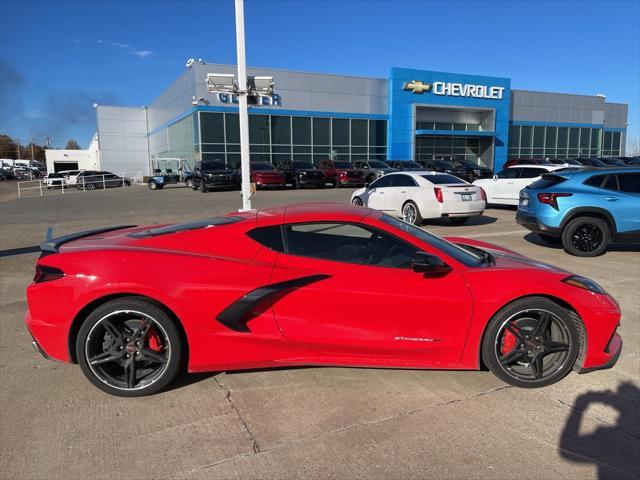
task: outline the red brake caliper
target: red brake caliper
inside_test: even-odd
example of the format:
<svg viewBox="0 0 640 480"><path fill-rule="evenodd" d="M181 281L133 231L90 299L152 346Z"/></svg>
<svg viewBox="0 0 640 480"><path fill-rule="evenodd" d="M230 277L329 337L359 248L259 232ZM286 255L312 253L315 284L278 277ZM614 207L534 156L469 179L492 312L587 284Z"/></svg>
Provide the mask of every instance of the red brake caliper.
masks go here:
<svg viewBox="0 0 640 480"><path fill-rule="evenodd" d="M503 333L501 342L501 346L500 350L502 355L505 355L510 352L516 347L517 343L517 337L508 330L505 329L504 333ZM512 324L513 327L517 329L518 327Z"/></svg>
<svg viewBox="0 0 640 480"><path fill-rule="evenodd" d="M147 333L148 345L149 349L153 351L158 352L162 350L163 346L161 338L155 328L151 327Z"/></svg>

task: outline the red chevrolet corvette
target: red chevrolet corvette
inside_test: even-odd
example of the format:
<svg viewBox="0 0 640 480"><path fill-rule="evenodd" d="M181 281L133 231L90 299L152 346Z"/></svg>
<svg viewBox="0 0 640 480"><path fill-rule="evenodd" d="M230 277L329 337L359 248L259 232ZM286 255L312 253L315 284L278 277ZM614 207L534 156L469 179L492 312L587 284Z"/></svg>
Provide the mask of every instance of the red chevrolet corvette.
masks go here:
<svg viewBox="0 0 640 480"><path fill-rule="evenodd" d="M443 239L378 211L361 207L332 204L302 204L224 216L197 222L163 226L117 226L68 235L43 243L33 282L27 289L28 307L26 322L37 349L48 358L77 363L89 380L104 391L127 397L153 393L167 385L184 365L191 372L229 370L294 365L329 365L440 369L481 369L484 365L505 382L522 387L539 387L555 383L573 369L582 372L614 366L623 345L616 331L621 314L616 301L594 282L487 243L459 238Z"/></svg>

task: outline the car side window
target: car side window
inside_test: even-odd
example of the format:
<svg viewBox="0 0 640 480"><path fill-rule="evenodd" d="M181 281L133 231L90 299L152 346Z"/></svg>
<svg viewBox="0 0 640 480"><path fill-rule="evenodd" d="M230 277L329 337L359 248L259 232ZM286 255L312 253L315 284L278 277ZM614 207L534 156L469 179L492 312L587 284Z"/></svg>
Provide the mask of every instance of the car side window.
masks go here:
<svg viewBox="0 0 640 480"><path fill-rule="evenodd" d="M605 175L594 175L585 181L584 184L587 185L598 188L602 185Z"/></svg>
<svg viewBox="0 0 640 480"><path fill-rule="evenodd" d="M383 188L392 186L393 176L384 176L372 183L370 187L372 189L379 188Z"/></svg>
<svg viewBox="0 0 640 480"><path fill-rule="evenodd" d="M521 168L520 178L534 178L539 176L547 172L545 169L535 168Z"/></svg>
<svg viewBox="0 0 640 480"><path fill-rule="evenodd" d="M392 175L392 186L397 187L413 187L418 185L413 178L407 175Z"/></svg>
<svg viewBox="0 0 640 480"><path fill-rule="evenodd" d="M292 224L285 227L287 246L289 254L325 260L363 265L396 268L410 268L413 255L419 249L407 242L373 227L348 223L338 223L316 222L314 223Z"/></svg>
<svg viewBox="0 0 640 480"><path fill-rule="evenodd" d="M517 178L521 169L515 168L508 168L497 174L498 178L503 179L510 179Z"/></svg>
<svg viewBox="0 0 640 480"><path fill-rule="evenodd" d="M270 249L279 252L284 252L283 240L280 225L273 225L275 226L260 227L247 232L248 236L257 242Z"/></svg>
<svg viewBox="0 0 640 480"><path fill-rule="evenodd" d="M605 181L601 188L608 190L614 191L618 191L618 189L617 176L614 174L610 174Z"/></svg>
<svg viewBox="0 0 640 480"><path fill-rule="evenodd" d="M621 192L629 193L640 194L640 173L623 173L618 175L619 188Z"/></svg>

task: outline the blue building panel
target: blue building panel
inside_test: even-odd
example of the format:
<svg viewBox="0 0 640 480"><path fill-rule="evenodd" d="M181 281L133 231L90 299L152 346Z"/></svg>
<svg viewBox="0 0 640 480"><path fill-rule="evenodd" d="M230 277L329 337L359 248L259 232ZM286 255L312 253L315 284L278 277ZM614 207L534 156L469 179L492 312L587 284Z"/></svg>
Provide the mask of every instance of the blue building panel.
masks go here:
<svg viewBox="0 0 640 480"><path fill-rule="evenodd" d="M493 111L495 124L489 136L494 137L494 169L499 170L507 162L510 104L510 79L506 78L482 76L400 68L392 68L389 83L389 158L394 159L413 158L415 135L424 134L426 131L416 131L416 106L453 107L464 109L476 108ZM427 132L439 135L460 135L462 132L450 131ZM488 136L488 132L478 132L477 136ZM471 136L471 132L465 132L464 136Z"/></svg>

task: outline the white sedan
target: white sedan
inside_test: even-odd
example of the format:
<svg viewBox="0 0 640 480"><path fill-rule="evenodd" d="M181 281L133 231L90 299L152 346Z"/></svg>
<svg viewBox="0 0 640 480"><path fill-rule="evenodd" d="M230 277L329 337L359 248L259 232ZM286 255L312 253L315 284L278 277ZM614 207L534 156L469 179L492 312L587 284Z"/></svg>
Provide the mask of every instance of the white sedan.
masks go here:
<svg viewBox="0 0 640 480"><path fill-rule="evenodd" d="M467 221L470 216L481 215L486 207L485 197L482 188L472 185L461 179L452 175L431 171L404 171L406 172L390 173L378 179L369 185L355 191L352 195L351 200L352 204L365 206L383 211L400 218L409 223L418 225L425 219L447 217L455 224L461 224Z"/></svg>
<svg viewBox="0 0 640 480"><path fill-rule="evenodd" d="M488 204L512 205L517 206L519 201L519 191L536 181L540 179L543 174L567 167L559 165L532 165L518 165L510 166L491 178L474 180L473 184L482 187L486 193Z"/></svg>

